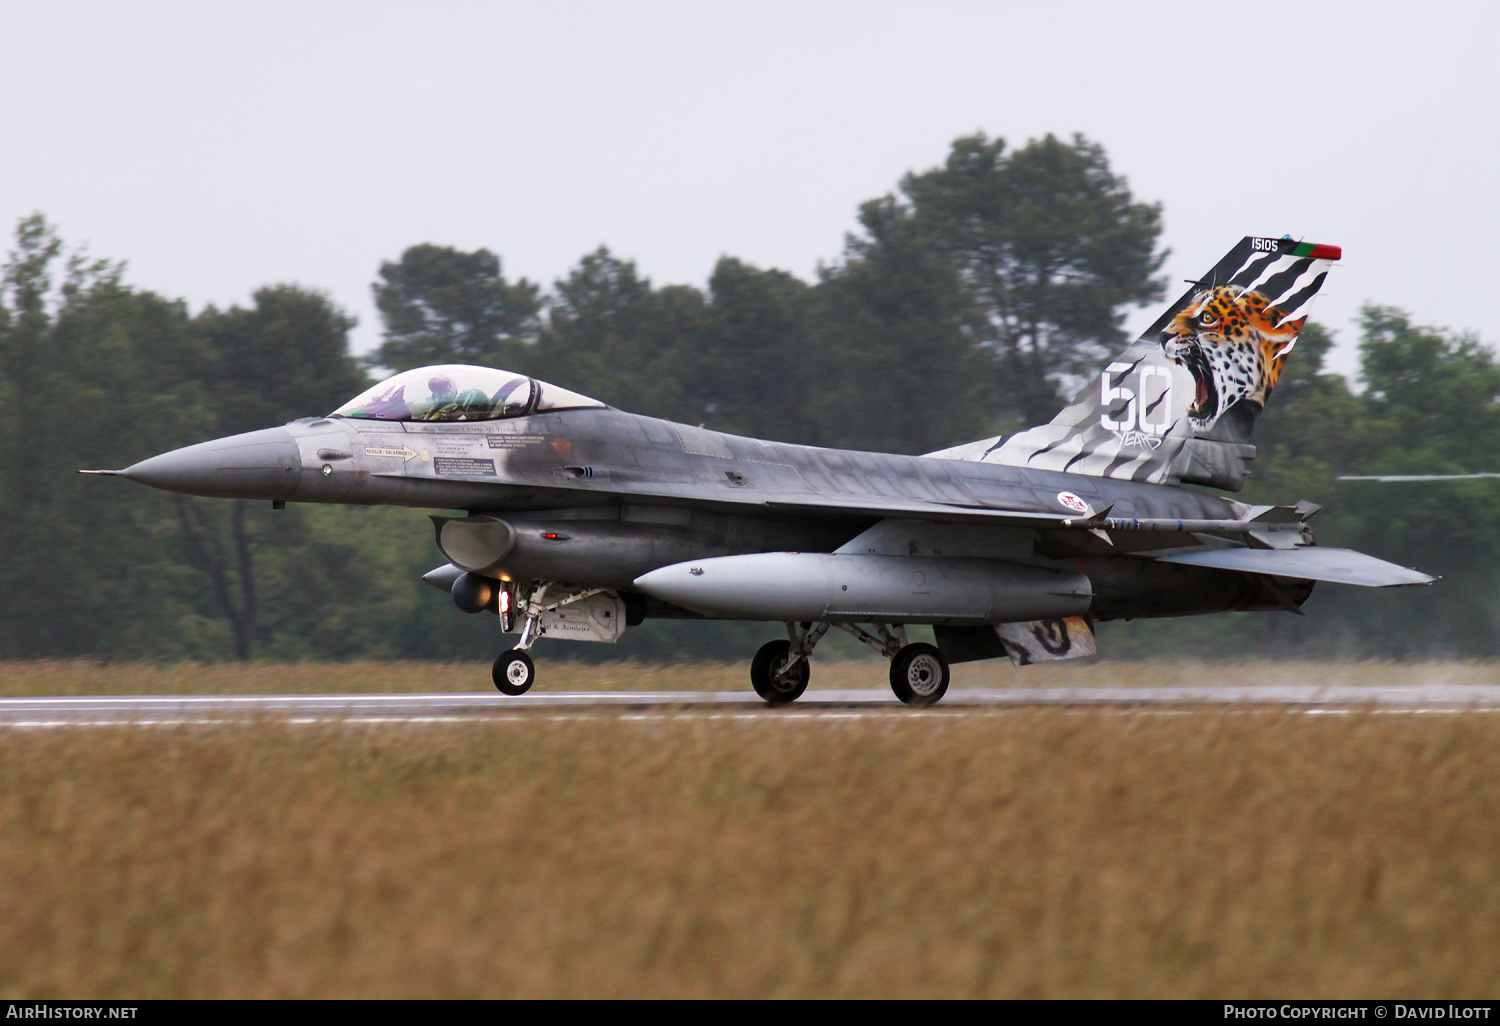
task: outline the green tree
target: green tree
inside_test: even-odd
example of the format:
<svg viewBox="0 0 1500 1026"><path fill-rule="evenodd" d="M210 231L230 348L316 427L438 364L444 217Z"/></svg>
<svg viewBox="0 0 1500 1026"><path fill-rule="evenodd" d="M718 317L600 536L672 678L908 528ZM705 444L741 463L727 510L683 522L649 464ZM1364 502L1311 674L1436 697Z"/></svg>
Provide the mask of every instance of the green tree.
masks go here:
<svg viewBox="0 0 1500 1026"><path fill-rule="evenodd" d="M719 260L709 281L708 314L701 345L683 355L689 390L700 421L715 429L790 442L819 444L824 436L813 402L822 384L818 379L811 326L810 287L786 271L756 268L735 258L724 257Z"/></svg>
<svg viewBox="0 0 1500 1026"><path fill-rule="evenodd" d="M516 362L528 343L534 340L540 307L539 288L523 278L511 283L503 276L500 258L484 248L468 253L449 247L423 243L406 249L398 262L382 262L373 292L385 325L383 344L367 358L367 364L401 370L434 363L466 363L508 368Z"/></svg>
<svg viewBox="0 0 1500 1026"><path fill-rule="evenodd" d="M987 417L986 361L966 329L964 295L944 255L919 223L889 197L862 205L859 220L863 232L848 239L842 264L824 269L814 292L812 346L792 363L812 384L811 406L824 445L906 453L924 453L981 437L991 427Z"/></svg>
<svg viewBox="0 0 1500 1026"><path fill-rule="evenodd" d="M1352 391L1344 376L1325 372L1324 363L1334 341L1333 334L1317 322L1309 322L1302 331L1271 397L1265 414L1257 424L1254 441L1258 453L1244 493L1239 498L1249 502L1282 502L1328 494L1336 485L1336 479L1358 460L1369 443L1361 436L1366 426L1366 400ZM1342 514L1332 510L1321 518L1323 523Z"/></svg>
<svg viewBox="0 0 1500 1026"><path fill-rule="evenodd" d="M348 333L355 322L336 308L325 294L287 284L258 289L250 308L206 309L195 322L206 343L205 385L213 417L212 435L223 436L280 425L299 416L323 415L363 389L369 383L348 352ZM228 624L236 658L250 660L257 640L262 599L258 570L263 550L306 552L307 542L302 509L272 512L241 499L227 502L173 497L189 559L204 575L213 603Z"/></svg>
<svg viewBox="0 0 1500 1026"><path fill-rule="evenodd" d="M1112 172L1103 147L1078 135L1069 143L1050 135L1009 153L1004 140L980 134L956 140L943 167L905 177L900 185L909 215L921 221L927 237L948 255L969 301L969 323L976 344L992 354L996 373L995 412L1021 427L1047 421L1062 407L1062 387L1070 376L1091 372L1101 358L1124 344L1124 307L1161 299L1165 282L1155 276L1167 254L1155 248L1161 228L1160 205L1134 202L1126 180Z"/></svg>
<svg viewBox="0 0 1500 1026"><path fill-rule="evenodd" d="M1429 655L1444 651L1489 656L1500 654L1500 506L1493 480L1404 484L1345 483L1337 494L1340 504L1357 512L1340 540L1381 557L1419 567L1442 578L1433 588L1339 597L1343 621L1361 632L1365 651L1388 656ZM1416 325L1406 312L1371 305L1362 311L1361 374L1366 386L1359 450L1342 472L1361 474L1430 474L1496 471L1495 453L1500 447L1500 367L1493 351L1472 336Z"/></svg>
<svg viewBox="0 0 1500 1026"><path fill-rule="evenodd" d="M204 368L213 398L217 429L225 435L280 425L297 417L325 415L367 387L368 379L348 350L348 334L356 322L334 306L326 294L292 285L274 285L256 290L250 308L233 307L223 313L210 307L196 319L206 338L210 365Z"/></svg>
<svg viewBox="0 0 1500 1026"><path fill-rule="evenodd" d="M0 308L0 396L8 415L0 420L0 443L9 454L0 491L0 656L17 657L71 654L147 655L200 653L212 644L212 627L197 621L191 576L177 558L177 542L168 497L124 484L76 475L81 467L123 467L141 458L201 438L209 417L198 375L206 363L202 342L183 305L120 284L121 266L75 253L64 259L62 242L45 219L37 215L21 221L3 277L5 289Z"/></svg>
<svg viewBox="0 0 1500 1026"><path fill-rule="evenodd" d="M703 294L689 286L670 286L657 290L638 272L634 262L615 257L606 247L587 254L565 278L556 282L547 303L547 321L534 352L517 367L632 412L681 419L691 411L689 376L683 364L701 343L706 318Z"/></svg>
<svg viewBox="0 0 1500 1026"><path fill-rule="evenodd" d="M819 388L810 327L810 287L785 271L759 269L733 258L723 257L714 268L707 295L692 286L653 287L631 261L620 259L603 248L585 256L567 277L557 282L547 304L547 322L527 370L630 411L707 425L716 429L790 441L815 442L821 435L813 400Z"/></svg>

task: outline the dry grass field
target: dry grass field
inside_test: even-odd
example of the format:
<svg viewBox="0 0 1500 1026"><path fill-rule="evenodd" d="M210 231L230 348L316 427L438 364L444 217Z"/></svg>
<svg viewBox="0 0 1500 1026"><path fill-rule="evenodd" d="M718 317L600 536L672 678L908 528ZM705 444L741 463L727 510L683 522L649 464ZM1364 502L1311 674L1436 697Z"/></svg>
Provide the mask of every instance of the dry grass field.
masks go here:
<svg viewBox="0 0 1500 1026"><path fill-rule="evenodd" d="M1481 997L1500 990L1500 715L1310 715L1278 712L1019 709L966 717L907 714L848 719L558 718L416 727L284 726L6 731L0 761L0 997L579 996L1320 996ZM263 690L297 689L256 677Z"/></svg>
<svg viewBox="0 0 1500 1026"><path fill-rule="evenodd" d="M487 663L390 662L207 664L104 663L86 659L0 663L0 696L168 694L274 694L468 692L495 693ZM1104 686L1116 687L1281 684L1396 684L1409 683L1500 684L1500 662L1346 663L1249 662L1235 663L1101 661L1093 666L1064 663L1017 668L1004 659L956 665L953 669L953 687ZM591 664L543 658L538 658L538 691L592 691L749 690L748 666L740 662L662 665L626 662ZM812 689L888 688L886 664L878 659L829 661L813 658Z"/></svg>

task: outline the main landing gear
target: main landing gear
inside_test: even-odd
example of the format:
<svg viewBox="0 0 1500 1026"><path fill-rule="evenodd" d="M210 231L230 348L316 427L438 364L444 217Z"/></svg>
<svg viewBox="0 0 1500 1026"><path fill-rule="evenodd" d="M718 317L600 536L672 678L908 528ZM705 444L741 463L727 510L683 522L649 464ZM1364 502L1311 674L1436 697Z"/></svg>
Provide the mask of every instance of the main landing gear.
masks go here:
<svg viewBox="0 0 1500 1026"><path fill-rule="evenodd" d="M770 704L783 704L796 700L806 689L810 679L810 666L808 658L816 644L829 629L830 624L786 623L789 640L768 642L758 650L751 663L751 683L757 694Z"/></svg>
<svg viewBox="0 0 1500 1026"><path fill-rule="evenodd" d="M892 660L890 668L890 683L897 697L906 704L923 706L934 704L942 698L949 684L949 667L937 647L923 643L915 643L904 646Z"/></svg>
<svg viewBox="0 0 1500 1026"><path fill-rule="evenodd" d="M948 663L936 647L923 643L908 643L903 625L875 624L873 634L854 624L804 623L786 623L789 640L768 642L756 653L751 665L751 682L757 694L770 704L785 704L796 700L807 688L810 678L809 656L818 642L832 626L837 626L891 659L890 681L894 694L905 704L919 706L933 705L942 698L948 688L950 677Z"/></svg>

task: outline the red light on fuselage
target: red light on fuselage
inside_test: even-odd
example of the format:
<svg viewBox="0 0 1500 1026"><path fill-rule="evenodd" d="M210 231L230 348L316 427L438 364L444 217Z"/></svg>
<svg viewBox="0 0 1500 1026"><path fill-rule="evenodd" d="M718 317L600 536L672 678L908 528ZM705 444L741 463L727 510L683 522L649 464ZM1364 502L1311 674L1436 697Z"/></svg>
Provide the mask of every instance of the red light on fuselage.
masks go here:
<svg viewBox="0 0 1500 1026"><path fill-rule="evenodd" d="M510 594L508 589L502 588L499 593L499 611L502 613L509 613L511 606Z"/></svg>

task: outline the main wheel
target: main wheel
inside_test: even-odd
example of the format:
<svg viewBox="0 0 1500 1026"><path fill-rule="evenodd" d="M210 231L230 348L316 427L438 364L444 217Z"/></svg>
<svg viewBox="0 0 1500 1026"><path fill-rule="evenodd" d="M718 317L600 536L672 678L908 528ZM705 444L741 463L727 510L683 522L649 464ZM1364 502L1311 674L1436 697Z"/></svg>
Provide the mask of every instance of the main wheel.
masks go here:
<svg viewBox="0 0 1500 1026"><path fill-rule="evenodd" d="M807 688L810 678L810 666L806 657L800 660L787 681L783 682L777 678L777 672L786 666L790 658L790 642L785 640L767 642L758 651L751 662L751 680L756 693L766 701L773 704L788 703L798 698Z"/></svg>
<svg viewBox="0 0 1500 1026"><path fill-rule="evenodd" d="M942 698L948 688L950 676L948 664L936 647L923 643L913 643L902 648L893 659L890 668L890 680L894 692L903 703L922 706L934 704Z"/></svg>
<svg viewBox="0 0 1500 1026"><path fill-rule="evenodd" d="M509 650L499 655L494 664L492 674L495 685L499 691L507 695L518 696L528 691L536 681L536 671L532 661L526 652L518 650Z"/></svg>

